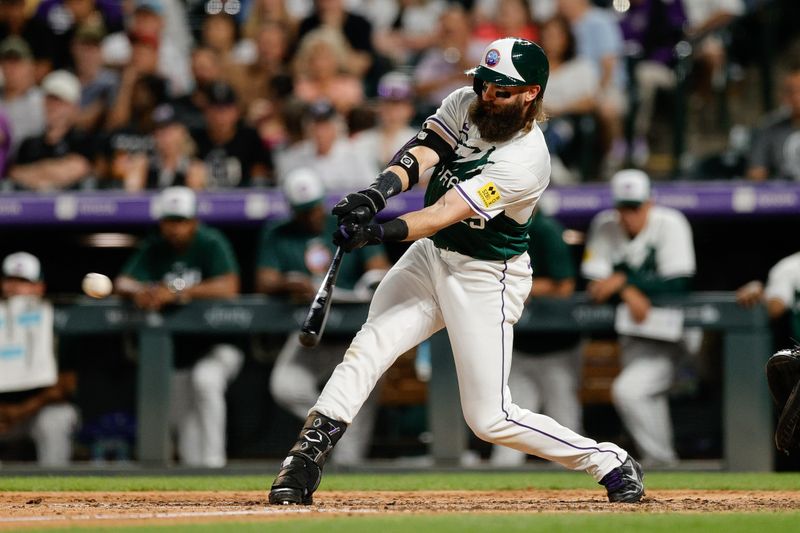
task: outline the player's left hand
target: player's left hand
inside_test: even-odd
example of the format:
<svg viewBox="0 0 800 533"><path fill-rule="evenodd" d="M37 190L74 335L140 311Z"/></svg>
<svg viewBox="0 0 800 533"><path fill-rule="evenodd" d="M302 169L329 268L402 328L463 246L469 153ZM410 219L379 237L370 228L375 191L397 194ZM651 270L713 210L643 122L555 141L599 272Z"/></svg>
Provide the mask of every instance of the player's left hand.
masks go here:
<svg viewBox="0 0 800 533"><path fill-rule="evenodd" d="M346 252L350 252L369 244L377 244L382 242L383 231L380 225L376 224L361 224L351 222L340 224L333 236L333 241L335 245L339 246Z"/></svg>

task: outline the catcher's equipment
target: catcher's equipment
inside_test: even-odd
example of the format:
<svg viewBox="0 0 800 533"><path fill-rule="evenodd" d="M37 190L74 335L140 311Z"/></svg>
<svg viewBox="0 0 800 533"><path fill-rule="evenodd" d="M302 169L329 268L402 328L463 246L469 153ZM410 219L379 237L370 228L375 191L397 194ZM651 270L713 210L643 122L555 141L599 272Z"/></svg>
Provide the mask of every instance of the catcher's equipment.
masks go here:
<svg viewBox="0 0 800 533"><path fill-rule="evenodd" d="M482 82L490 82L500 86L516 86L539 85L543 94L546 87L549 75L549 62L542 48L535 43L524 39L508 37L496 40L491 43L485 48L482 61L478 66L465 73L475 77L474 87L479 96L482 90Z"/></svg>
<svg viewBox="0 0 800 533"><path fill-rule="evenodd" d="M769 359L766 365L766 371L768 384L773 400L780 411L780 415L775 434L775 442L778 449L788 454L790 450L797 447L800 442L800 383L800 346L792 349L780 350Z"/></svg>

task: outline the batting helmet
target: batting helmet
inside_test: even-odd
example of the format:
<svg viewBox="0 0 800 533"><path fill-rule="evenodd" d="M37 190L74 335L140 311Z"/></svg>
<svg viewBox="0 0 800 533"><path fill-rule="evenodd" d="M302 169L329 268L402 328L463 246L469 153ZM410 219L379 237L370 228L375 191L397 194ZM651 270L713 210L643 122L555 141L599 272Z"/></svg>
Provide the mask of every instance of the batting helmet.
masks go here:
<svg viewBox="0 0 800 533"><path fill-rule="evenodd" d="M491 43L484 49L482 62L476 67L465 72L475 77L477 86L477 80L494 83L501 86L511 86L540 85L542 93L545 89L549 74L549 62L542 48L533 42L519 38L508 37L496 40Z"/></svg>

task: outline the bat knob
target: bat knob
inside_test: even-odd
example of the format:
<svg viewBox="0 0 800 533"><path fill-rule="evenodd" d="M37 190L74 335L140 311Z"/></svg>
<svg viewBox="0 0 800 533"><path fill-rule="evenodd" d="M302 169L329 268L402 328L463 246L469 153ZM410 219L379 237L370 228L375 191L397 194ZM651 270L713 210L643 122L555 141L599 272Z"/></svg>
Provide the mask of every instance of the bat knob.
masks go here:
<svg viewBox="0 0 800 533"><path fill-rule="evenodd" d="M315 347L319 343L320 337L319 335L309 331L302 331L299 335L299 343L305 347L311 348Z"/></svg>

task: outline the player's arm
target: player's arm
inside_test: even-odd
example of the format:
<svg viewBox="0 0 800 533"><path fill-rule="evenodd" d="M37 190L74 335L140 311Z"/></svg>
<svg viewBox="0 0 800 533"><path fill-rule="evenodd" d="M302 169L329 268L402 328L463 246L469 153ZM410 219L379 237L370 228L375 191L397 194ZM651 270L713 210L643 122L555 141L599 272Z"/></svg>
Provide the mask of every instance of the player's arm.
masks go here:
<svg viewBox="0 0 800 533"><path fill-rule="evenodd" d="M389 198L409 189L419 181L419 177L434 166L442 159L452 153L454 144L437 131L436 126L426 127L404 145L392 159L387 167L368 188L345 196L332 210L332 214L338 217L341 222L355 222L361 224L368 224L376 214L385 208Z"/></svg>

